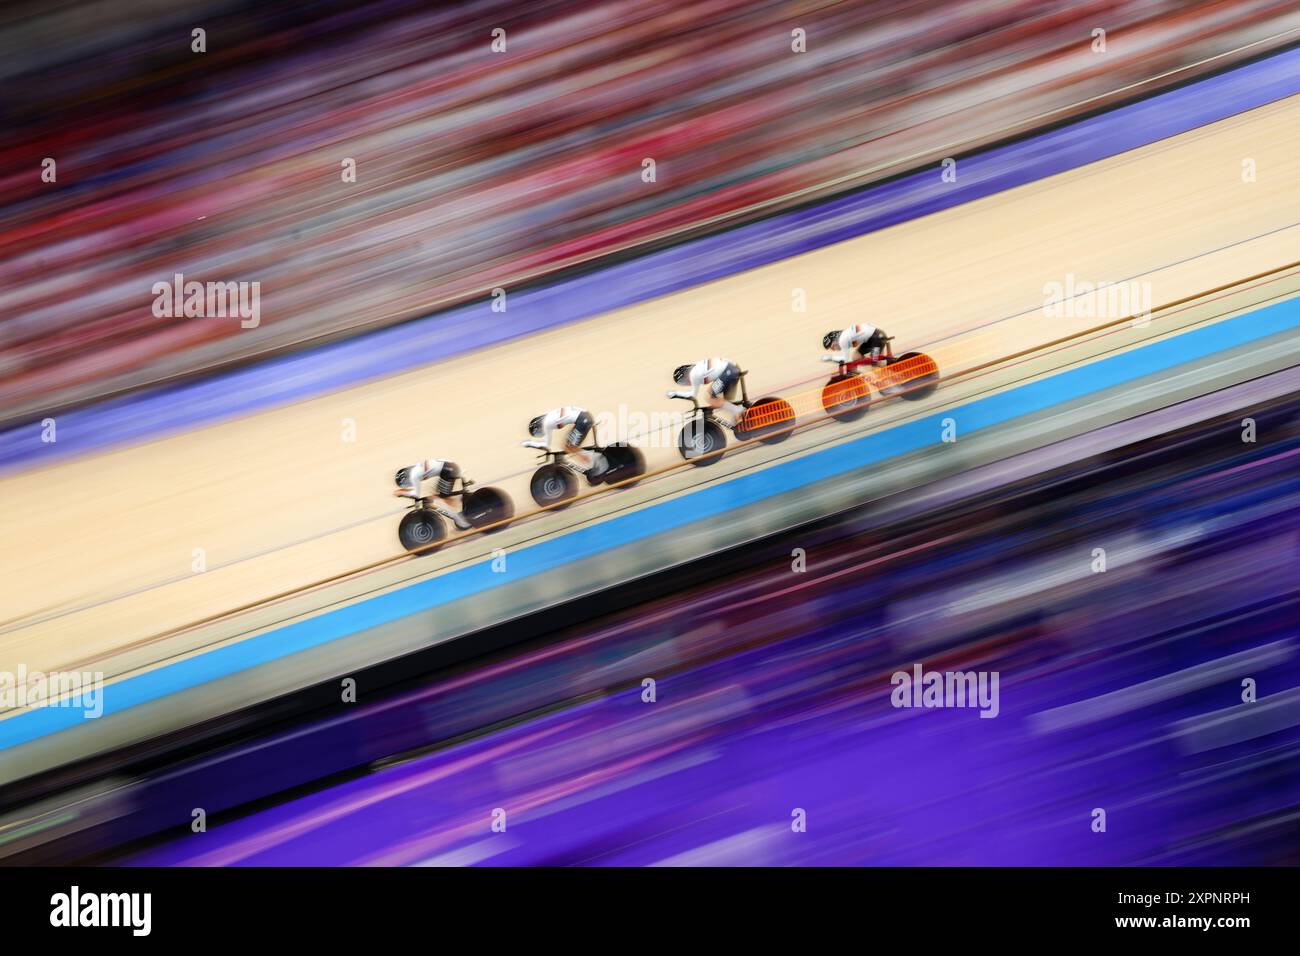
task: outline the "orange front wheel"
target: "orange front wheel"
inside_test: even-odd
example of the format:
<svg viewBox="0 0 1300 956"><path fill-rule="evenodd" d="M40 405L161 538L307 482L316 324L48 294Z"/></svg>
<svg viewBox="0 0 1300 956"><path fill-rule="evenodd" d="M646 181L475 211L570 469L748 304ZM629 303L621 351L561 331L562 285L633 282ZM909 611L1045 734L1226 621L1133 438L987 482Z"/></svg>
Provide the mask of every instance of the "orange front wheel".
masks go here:
<svg viewBox="0 0 1300 956"><path fill-rule="evenodd" d="M939 382L939 369L937 363L928 355L918 352L909 352L891 359L885 368L877 370L875 378L877 387L882 395L889 396L897 395L903 398L914 401L928 397L937 389Z"/></svg>

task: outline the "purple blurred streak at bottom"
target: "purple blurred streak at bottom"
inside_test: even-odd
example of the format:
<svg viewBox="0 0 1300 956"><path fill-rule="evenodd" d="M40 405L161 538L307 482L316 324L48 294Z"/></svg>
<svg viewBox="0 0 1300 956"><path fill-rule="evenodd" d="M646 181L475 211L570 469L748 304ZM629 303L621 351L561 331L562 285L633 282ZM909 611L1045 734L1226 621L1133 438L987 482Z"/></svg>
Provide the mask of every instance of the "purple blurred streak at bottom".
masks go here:
<svg viewBox="0 0 1300 956"><path fill-rule="evenodd" d="M706 669L686 679L660 681L658 703L642 703L639 688L309 796L143 855L131 862L150 865L404 865L465 863L599 865L700 864L722 865L845 864L948 865L1119 864L1163 853L1178 823L1160 803L1130 806L1136 784L1177 771L1179 763L1151 726L1144 742L1118 728L1093 736L1063 763L1058 743L1031 732L1032 706L1007 709L991 720L972 710L896 711L884 694L826 687L809 699L788 693L815 673L827 639L800 650L780 645ZM1069 692L1072 679L1064 674L1038 685L1033 700ZM1093 806L1112 807L1107 834L1090 831ZM807 814L807 833L794 832L791 815L801 808ZM492 833L493 810L506 810L506 832ZM726 681L741 668L768 680ZM1108 775L1097 776L1088 759L1104 760ZM1113 755L1136 746L1127 762Z"/></svg>
<svg viewBox="0 0 1300 956"><path fill-rule="evenodd" d="M1300 528L1300 401L1284 399L1253 412L1265 441L1239 442L1234 415L1061 467L908 520L905 527L801 537L815 558L797 579L784 558L566 633L559 642L432 683L406 698L406 722L453 733L494 725L483 737L447 747L137 853L125 862L137 865L841 865L1246 865L1294 862L1300 841L1291 820L1300 801L1300 586L1295 574ZM917 710L891 706L893 672L930 671L998 672L998 717L982 718L978 708ZM1091 564L1101 543L1113 563L1100 574ZM1246 679L1259 684L1258 702L1241 700ZM655 702L642 701L644 677L655 678ZM505 811L505 832L492 831L496 810ZM791 826L802 811L806 833Z"/></svg>

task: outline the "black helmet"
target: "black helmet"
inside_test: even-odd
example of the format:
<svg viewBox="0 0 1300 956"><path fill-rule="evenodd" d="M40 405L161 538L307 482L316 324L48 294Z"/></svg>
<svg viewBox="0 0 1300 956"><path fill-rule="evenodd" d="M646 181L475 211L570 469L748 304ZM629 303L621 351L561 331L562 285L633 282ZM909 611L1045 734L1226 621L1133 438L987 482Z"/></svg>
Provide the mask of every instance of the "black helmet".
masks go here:
<svg viewBox="0 0 1300 956"><path fill-rule="evenodd" d="M823 338L823 348L828 350L834 347L838 339L841 334L842 330L833 330L826 333Z"/></svg>
<svg viewBox="0 0 1300 956"><path fill-rule="evenodd" d="M541 438L543 431L543 427L545 416L537 416L530 420L528 427L529 433L535 438Z"/></svg>
<svg viewBox="0 0 1300 956"><path fill-rule="evenodd" d="M410 472L410 466L399 469L396 473L395 478L395 484L400 487L408 486L409 482Z"/></svg>
<svg viewBox="0 0 1300 956"><path fill-rule="evenodd" d="M673 373L673 379L677 384L682 385L687 384L690 372L694 366L690 363L676 368Z"/></svg>

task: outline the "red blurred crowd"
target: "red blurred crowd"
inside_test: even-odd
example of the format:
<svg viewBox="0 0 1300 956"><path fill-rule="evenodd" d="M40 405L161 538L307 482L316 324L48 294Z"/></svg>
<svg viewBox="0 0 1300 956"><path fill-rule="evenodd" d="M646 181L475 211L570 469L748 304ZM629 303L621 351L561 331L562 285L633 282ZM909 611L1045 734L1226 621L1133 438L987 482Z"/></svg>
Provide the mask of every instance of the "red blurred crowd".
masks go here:
<svg viewBox="0 0 1300 956"><path fill-rule="evenodd" d="M0 68L8 133L0 147L0 418L8 419L414 317L597 257L743 221L1225 65L1219 55L1250 56L1290 40L1295 5L1279 0L976 0L777 3L758 0L609 0L520 3L486 0L451 6L391 0L370 4L120 0L107 19L100 4L79 0L50 8L23 0L0 13ZM158 314L153 288L179 274L188 280L260 283L260 324Z"/></svg>

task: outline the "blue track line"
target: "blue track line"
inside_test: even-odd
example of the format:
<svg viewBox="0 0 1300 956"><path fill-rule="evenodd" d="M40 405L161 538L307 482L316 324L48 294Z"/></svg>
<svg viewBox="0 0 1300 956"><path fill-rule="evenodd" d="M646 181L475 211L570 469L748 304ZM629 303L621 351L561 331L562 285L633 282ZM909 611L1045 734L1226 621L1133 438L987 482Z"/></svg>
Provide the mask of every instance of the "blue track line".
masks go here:
<svg viewBox="0 0 1300 956"><path fill-rule="evenodd" d="M704 519L758 502L814 482L875 465L938 443L945 418L955 420L959 437L1002 424L1300 326L1300 301L1297 297L1107 358L740 477L512 552L506 573L494 573L488 560L249 638L105 687L102 713L107 716L424 611L638 541L646 540ZM81 710L67 708L40 708L0 721L0 749L17 746L82 723Z"/></svg>

